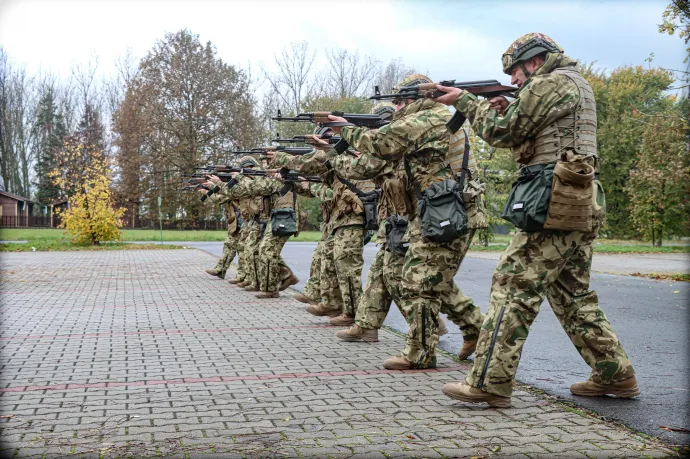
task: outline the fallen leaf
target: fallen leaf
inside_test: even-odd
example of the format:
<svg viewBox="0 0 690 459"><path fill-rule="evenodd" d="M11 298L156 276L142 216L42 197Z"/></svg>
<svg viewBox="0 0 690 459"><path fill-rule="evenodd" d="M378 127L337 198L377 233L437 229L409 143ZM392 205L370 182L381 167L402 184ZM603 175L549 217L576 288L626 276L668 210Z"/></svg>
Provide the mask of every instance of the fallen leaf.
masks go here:
<svg viewBox="0 0 690 459"><path fill-rule="evenodd" d="M500 451L502 446L498 445L494 448L490 450L495 453L496 453Z"/></svg>
<svg viewBox="0 0 690 459"><path fill-rule="evenodd" d="M415 437L411 435L406 435L407 438L411 439L415 439Z"/></svg>
<svg viewBox="0 0 690 459"><path fill-rule="evenodd" d="M677 290L672 292L675 294L681 293L680 292L680 290Z"/></svg>
<svg viewBox="0 0 690 459"><path fill-rule="evenodd" d="M14 415L0 415L0 419L6 419L13 418L16 416Z"/></svg>
<svg viewBox="0 0 690 459"><path fill-rule="evenodd" d="M675 427L661 426L660 424L659 428L660 428L667 431L675 432L690 433L690 429L679 427Z"/></svg>

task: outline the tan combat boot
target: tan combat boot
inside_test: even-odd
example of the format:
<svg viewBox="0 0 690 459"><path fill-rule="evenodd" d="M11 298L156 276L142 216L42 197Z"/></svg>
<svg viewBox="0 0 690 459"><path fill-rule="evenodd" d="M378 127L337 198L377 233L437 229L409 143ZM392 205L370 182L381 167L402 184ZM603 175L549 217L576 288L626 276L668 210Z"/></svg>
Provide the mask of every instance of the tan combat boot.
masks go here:
<svg viewBox="0 0 690 459"><path fill-rule="evenodd" d="M463 360L467 359L476 349L477 344L478 340L471 341L464 341L463 345L458 353L458 359Z"/></svg>
<svg viewBox="0 0 690 459"><path fill-rule="evenodd" d="M354 324L354 317L348 315L344 313L340 315L332 318L329 321L330 324L336 326L346 326Z"/></svg>
<svg viewBox="0 0 690 459"><path fill-rule="evenodd" d="M206 273L213 276L220 277L221 271L220 269L214 268L209 268L205 270Z"/></svg>
<svg viewBox="0 0 690 459"><path fill-rule="evenodd" d="M298 293L294 295L295 299L300 302L312 305L314 305L318 304L318 303L307 296L301 293Z"/></svg>
<svg viewBox="0 0 690 459"><path fill-rule="evenodd" d="M402 356L394 356L384 361L383 365L385 369L394 370L402 370L419 369L423 369L420 367L415 367L413 363ZM434 356L429 363L425 368L436 368L436 357Z"/></svg>
<svg viewBox="0 0 690 459"><path fill-rule="evenodd" d="M346 341L378 342L378 329L365 329L355 324L347 329L337 332L336 335L339 339Z"/></svg>
<svg viewBox="0 0 690 459"><path fill-rule="evenodd" d="M439 321L438 334L439 337L444 335L448 333L449 331L444 320L443 319L439 317Z"/></svg>
<svg viewBox="0 0 690 459"><path fill-rule="evenodd" d="M277 298L279 297L279 293L277 292L262 292L257 294L256 293L255 297L261 299L273 298Z"/></svg>
<svg viewBox="0 0 690 459"><path fill-rule="evenodd" d="M236 279L232 279L228 280L228 283L236 285L238 285L244 282L244 280L235 278Z"/></svg>
<svg viewBox="0 0 690 459"><path fill-rule="evenodd" d="M279 291L282 291L295 284L299 283L299 279L293 274L290 275L290 276L282 281L279 288Z"/></svg>
<svg viewBox="0 0 690 459"><path fill-rule="evenodd" d="M571 385L570 390L574 395L585 396L597 396L614 395L621 398L631 398L641 394L636 381L636 376L631 376L633 377L615 383L607 384L600 384L593 381L589 380Z"/></svg>
<svg viewBox="0 0 690 459"><path fill-rule="evenodd" d="M245 288L244 286L244 290L250 292L255 292L260 290L256 287L254 287L250 284L248 284Z"/></svg>
<svg viewBox="0 0 690 459"><path fill-rule="evenodd" d="M248 286L252 284L250 282L245 280L245 281L240 282L236 284L235 285L240 288L243 288Z"/></svg>
<svg viewBox="0 0 690 459"><path fill-rule="evenodd" d="M306 311L313 315L318 316L322 316L335 317L341 314L341 309L334 309L330 308L327 304L323 303L319 303L315 305L310 305L305 308Z"/></svg>
<svg viewBox="0 0 690 459"><path fill-rule="evenodd" d="M488 403L490 406L500 408L509 408L511 405L511 397L507 397L489 393L463 383L445 383L442 389L443 394L453 399L471 403Z"/></svg>

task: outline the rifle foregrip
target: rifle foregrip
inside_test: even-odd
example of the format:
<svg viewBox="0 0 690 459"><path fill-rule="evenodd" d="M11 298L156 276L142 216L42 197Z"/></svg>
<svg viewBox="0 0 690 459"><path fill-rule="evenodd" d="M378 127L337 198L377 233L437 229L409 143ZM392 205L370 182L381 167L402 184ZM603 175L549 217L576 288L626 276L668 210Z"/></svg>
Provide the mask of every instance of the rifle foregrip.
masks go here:
<svg viewBox="0 0 690 459"><path fill-rule="evenodd" d="M206 200L208 197L207 193L206 195L202 195L200 198L200 199L202 202Z"/></svg>
<svg viewBox="0 0 690 459"><path fill-rule="evenodd" d="M446 126L451 133L456 133L462 126L466 122L466 117L462 112L456 111L450 120L446 124Z"/></svg>

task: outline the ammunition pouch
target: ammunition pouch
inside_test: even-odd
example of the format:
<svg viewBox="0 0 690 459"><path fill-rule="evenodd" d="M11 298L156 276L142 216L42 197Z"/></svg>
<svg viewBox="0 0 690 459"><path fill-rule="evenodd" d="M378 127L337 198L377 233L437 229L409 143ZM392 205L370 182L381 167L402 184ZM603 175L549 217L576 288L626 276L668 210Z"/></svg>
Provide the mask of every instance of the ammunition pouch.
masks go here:
<svg viewBox="0 0 690 459"><path fill-rule="evenodd" d="M260 238L263 238L267 225L267 221L261 220L259 220L260 232Z"/></svg>
<svg viewBox="0 0 690 459"><path fill-rule="evenodd" d="M564 162L558 161L555 166L553 172L553 180L547 216L543 228L553 230L592 232L594 185L594 166L581 162Z"/></svg>
<svg viewBox="0 0 690 459"><path fill-rule="evenodd" d="M386 250L397 255L404 256L408 249L410 244L408 240L405 239L408 223L407 217L406 217L395 214L386 219Z"/></svg>
<svg viewBox="0 0 690 459"><path fill-rule="evenodd" d="M452 242L467 232L468 228L468 218L466 213L461 190L458 183L451 178L431 185L423 191L419 200L418 211L421 226L422 236L430 241L439 243Z"/></svg>
<svg viewBox="0 0 690 459"><path fill-rule="evenodd" d="M513 184L509 197L501 217L525 232L542 231L547 217L553 179L554 164L539 164L531 166L523 167L520 171L518 178Z"/></svg>
<svg viewBox="0 0 690 459"><path fill-rule="evenodd" d="M364 192L359 189L350 181L338 176L338 180L357 196L362 203L364 214L364 230L377 230L379 226L378 221L378 207L381 191L379 190L375 190L368 192Z"/></svg>

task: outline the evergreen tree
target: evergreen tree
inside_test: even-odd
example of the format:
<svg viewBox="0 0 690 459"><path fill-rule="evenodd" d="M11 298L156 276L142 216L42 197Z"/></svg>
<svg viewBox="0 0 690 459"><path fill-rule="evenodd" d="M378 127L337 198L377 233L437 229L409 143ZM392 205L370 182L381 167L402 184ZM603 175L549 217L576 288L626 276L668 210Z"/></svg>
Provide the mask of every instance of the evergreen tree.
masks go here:
<svg viewBox="0 0 690 459"><path fill-rule="evenodd" d="M35 175L36 199L40 204L51 204L59 198L59 189L53 182L49 174L57 165L56 155L62 146L63 140L67 133L62 116L57 110L52 89L48 89L44 96L40 99L35 127L36 151Z"/></svg>

